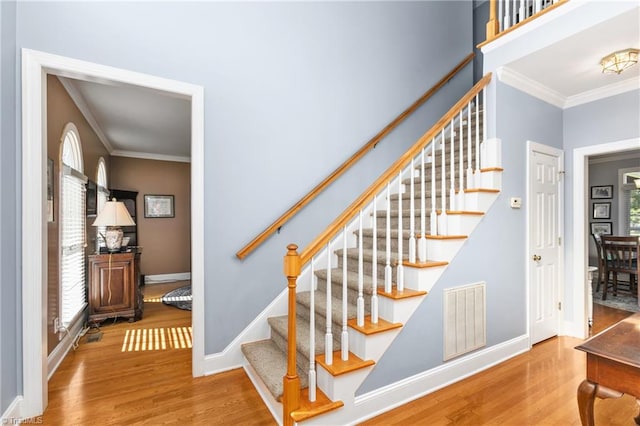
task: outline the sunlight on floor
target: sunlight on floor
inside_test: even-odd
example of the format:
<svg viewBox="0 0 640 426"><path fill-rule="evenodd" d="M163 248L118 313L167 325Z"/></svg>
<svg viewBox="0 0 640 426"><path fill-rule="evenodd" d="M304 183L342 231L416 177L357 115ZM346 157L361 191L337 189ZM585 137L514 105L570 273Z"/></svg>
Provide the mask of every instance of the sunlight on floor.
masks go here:
<svg viewBox="0 0 640 426"><path fill-rule="evenodd" d="M127 330L125 334L122 347L121 352L151 351L156 350L179 349L190 349L192 346L192 327L183 327L158 328L148 329L141 329Z"/></svg>

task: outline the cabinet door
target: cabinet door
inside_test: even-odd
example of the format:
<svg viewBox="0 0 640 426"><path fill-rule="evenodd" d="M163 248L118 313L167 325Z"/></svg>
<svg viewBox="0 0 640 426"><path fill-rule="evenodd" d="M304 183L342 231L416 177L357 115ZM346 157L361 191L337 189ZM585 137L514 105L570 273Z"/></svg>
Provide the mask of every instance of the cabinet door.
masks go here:
<svg viewBox="0 0 640 426"><path fill-rule="evenodd" d="M111 262L107 261L99 261L92 263L91 280L90 302L92 314L100 314L115 313L121 311L130 310L134 308L134 285L133 269L131 260L112 260Z"/></svg>

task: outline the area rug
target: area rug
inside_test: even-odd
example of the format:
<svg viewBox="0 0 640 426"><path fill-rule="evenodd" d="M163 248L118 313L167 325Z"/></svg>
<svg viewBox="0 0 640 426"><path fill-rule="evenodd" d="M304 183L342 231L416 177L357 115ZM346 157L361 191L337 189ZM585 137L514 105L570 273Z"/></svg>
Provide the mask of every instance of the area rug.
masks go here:
<svg viewBox="0 0 640 426"><path fill-rule="evenodd" d="M182 287L177 288L163 295L161 299L164 304L176 307L177 308L185 310L192 310L192 298L191 285L187 285Z"/></svg>
<svg viewBox="0 0 640 426"><path fill-rule="evenodd" d="M593 292L593 302L602 305L626 311L631 312L640 312L640 308L638 305L638 299L627 293L623 293L619 292L617 296L613 296L610 289L608 292L606 300L602 300L602 287L599 292Z"/></svg>

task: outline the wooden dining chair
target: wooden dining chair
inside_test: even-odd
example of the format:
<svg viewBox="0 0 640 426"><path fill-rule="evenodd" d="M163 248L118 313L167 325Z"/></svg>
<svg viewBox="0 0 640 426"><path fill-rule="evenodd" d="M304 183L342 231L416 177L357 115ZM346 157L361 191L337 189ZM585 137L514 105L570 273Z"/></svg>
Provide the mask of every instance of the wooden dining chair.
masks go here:
<svg viewBox="0 0 640 426"><path fill-rule="evenodd" d="M609 283L609 274L605 275L605 265L606 259L604 255L600 234L591 234L592 237L595 244L598 262L598 270L597 281L595 291L596 293L600 291L600 286L604 283Z"/></svg>
<svg viewBox="0 0 640 426"><path fill-rule="evenodd" d="M614 236L601 235L602 248L604 256L604 274L607 279L609 276L609 272L613 274L612 288L614 297L618 291L618 273L628 274L629 278L628 283L630 292L637 297L637 285L639 272L638 257L640 254L640 237L636 236L632 237ZM609 284L607 281L603 288L602 300L606 300Z"/></svg>

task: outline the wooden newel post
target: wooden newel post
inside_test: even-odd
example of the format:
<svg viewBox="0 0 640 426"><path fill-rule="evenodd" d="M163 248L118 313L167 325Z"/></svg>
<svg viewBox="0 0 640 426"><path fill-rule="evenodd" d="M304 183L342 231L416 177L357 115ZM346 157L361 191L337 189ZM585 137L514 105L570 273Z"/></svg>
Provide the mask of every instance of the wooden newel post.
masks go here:
<svg viewBox="0 0 640 426"><path fill-rule="evenodd" d="M297 251L298 246L294 244L287 245L288 252L284 258L284 273L287 278L288 284L288 343L287 372L283 379L283 423L285 426L294 424L291 413L300 407L300 380L297 375L296 362L296 283L301 270L300 257Z"/></svg>
<svg viewBox="0 0 640 426"><path fill-rule="evenodd" d="M496 37L499 31L499 22L497 18L497 0L490 0L490 13L489 20L486 26L486 40L488 41Z"/></svg>

